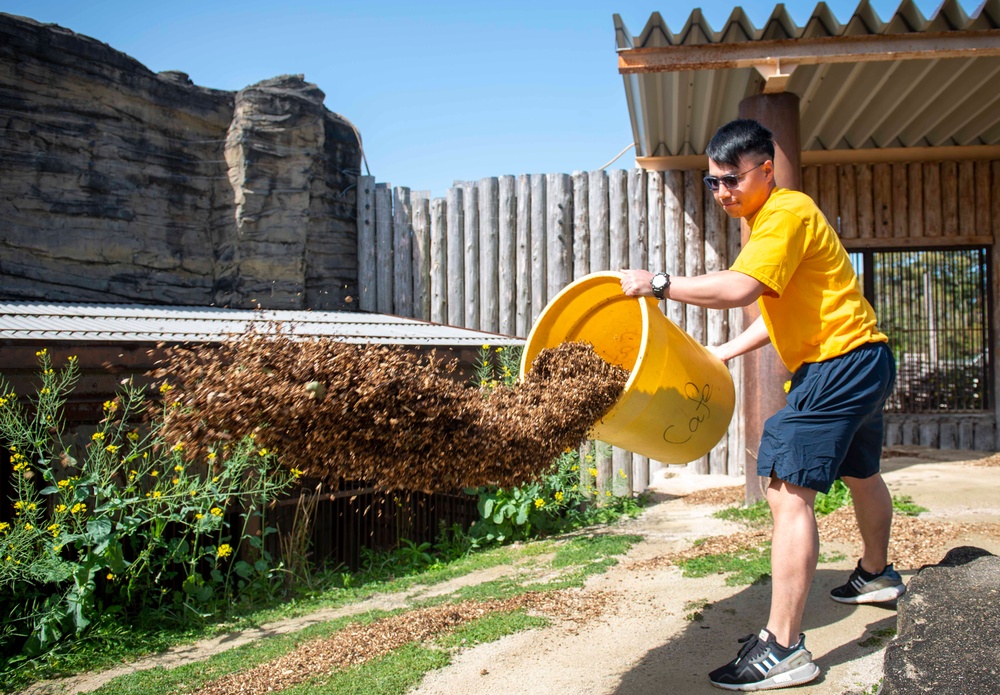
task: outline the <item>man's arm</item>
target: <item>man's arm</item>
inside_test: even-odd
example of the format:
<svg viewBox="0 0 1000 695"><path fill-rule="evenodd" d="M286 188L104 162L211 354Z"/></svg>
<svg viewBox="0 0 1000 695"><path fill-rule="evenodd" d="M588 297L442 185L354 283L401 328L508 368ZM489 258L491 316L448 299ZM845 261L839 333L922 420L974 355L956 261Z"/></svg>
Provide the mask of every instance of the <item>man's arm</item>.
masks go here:
<svg viewBox="0 0 1000 695"><path fill-rule="evenodd" d="M710 346L706 348L724 362L767 345L772 342L762 315L758 317L746 330L730 341L718 346Z"/></svg>
<svg viewBox="0 0 1000 695"><path fill-rule="evenodd" d="M717 272L691 277L671 276L669 288L666 293L666 298L672 300L712 309L727 309L746 306L754 302L766 289L765 285L749 275L735 271L724 270ZM647 270L630 269L623 270L622 289L627 296L653 296L650 282L654 274Z"/></svg>

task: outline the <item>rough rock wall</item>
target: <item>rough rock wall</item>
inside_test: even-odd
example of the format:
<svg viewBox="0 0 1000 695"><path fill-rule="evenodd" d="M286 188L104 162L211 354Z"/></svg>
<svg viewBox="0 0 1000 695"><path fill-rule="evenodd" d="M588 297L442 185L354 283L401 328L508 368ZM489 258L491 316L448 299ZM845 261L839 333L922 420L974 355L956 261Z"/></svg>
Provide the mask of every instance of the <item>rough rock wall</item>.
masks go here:
<svg viewBox="0 0 1000 695"><path fill-rule="evenodd" d="M0 13L0 298L280 308L351 309L357 285L355 192L360 158L359 138L351 123L323 107L324 93L298 76L274 77L235 93L195 86L182 72L153 73L133 59L97 41L58 27Z"/></svg>

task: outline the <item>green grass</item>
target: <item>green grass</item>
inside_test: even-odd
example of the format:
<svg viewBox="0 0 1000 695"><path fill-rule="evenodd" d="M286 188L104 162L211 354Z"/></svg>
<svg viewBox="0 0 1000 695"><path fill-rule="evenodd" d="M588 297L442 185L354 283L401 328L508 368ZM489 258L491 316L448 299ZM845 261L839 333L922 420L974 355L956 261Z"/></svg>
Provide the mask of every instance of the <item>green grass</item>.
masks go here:
<svg viewBox="0 0 1000 695"><path fill-rule="evenodd" d="M757 547L733 552L690 558L679 563L683 576L692 578L703 577L712 574L726 574L725 585L730 586L752 585L764 581L770 577L770 542L766 542Z"/></svg>
<svg viewBox="0 0 1000 695"><path fill-rule="evenodd" d="M713 513L713 517L726 520L745 523L749 525L760 525L771 522L771 513L768 504L765 500L760 500L748 506L738 506L728 507Z"/></svg>
<svg viewBox="0 0 1000 695"><path fill-rule="evenodd" d="M893 510L906 516L917 516L921 513L929 510L913 502L912 498L908 496L892 496Z"/></svg>
<svg viewBox="0 0 1000 695"><path fill-rule="evenodd" d="M467 600L505 599L530 591L547 591L581 585L587 577L607 570L642 537L634 535L596 534L542 540L501 547L465 557L445 566L395 580L355 575L331 576L326 591L288 605L268 608L230 621L183 633L183 640L170 640L178 635L164 631L148 633L159 637L157 647L164 648L212 634L310 613L314 609L347 606L375 593L393 593L419 585L429 585L501 564L516 565L519 569L507 577L466 587L450 595L419 602L420 606ZM412 687L428 671L447 664L452 651L473 644L491 641L513 632L545 626L546 620L517 611L487 616L438 637L434 648L412 644L358 667L310 681L283 692L294 693L401 693ZM278 658L305 641L330 636L352 622L369 622L394 613L373 612L312 626L292 635L268 638L171 670L159 668L122 675L96 691L102 695L141 695L191 691L215 679ZM93 670L144 655L149 649L137 649L138 637L112 657L86 649L78 657ZM536 580L542 573L548 577L543 583Z"/></svg>

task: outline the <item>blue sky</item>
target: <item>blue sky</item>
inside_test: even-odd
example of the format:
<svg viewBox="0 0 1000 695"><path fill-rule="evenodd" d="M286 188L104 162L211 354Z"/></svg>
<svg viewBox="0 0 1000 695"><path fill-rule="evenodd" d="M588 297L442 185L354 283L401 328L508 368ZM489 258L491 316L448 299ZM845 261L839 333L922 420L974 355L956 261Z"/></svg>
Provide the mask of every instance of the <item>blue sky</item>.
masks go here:
<svg viewBox="0 0 1000 695"><path fill-rule="evenodd" d="M443 196L452 182L506 174L570 172L600 168L633 141L621 77L617 72L612 14L620 14L631 33L639 34L652 12L659 11L671 29L679 32L693 9L700 6L713 28L722 27L734 5L677 0L655 2L578 0L571 2L509 0L505 2L359 1L195 1L145 2L134 0L3 0L0 10L59 25L106 43L156 71L183 70L197 85L233 91L278 74L300 73L326 93L326 107L351 120L362 134L368 166L377 180ZM762 26L776 4L751 0L741 4L755 25ZM828 5L841 22L847 21L859 3L855 0L831 0ZM801 25L811 15L816 2L785 3L794 20ZM872 5L883 20L899 6L895 0L873 0ZM939 6L938 0L916 0L926 17ZM635 164L631 150L612 166L628 168ZM978 0L960 0L967 13L978 7Z"/></svg>

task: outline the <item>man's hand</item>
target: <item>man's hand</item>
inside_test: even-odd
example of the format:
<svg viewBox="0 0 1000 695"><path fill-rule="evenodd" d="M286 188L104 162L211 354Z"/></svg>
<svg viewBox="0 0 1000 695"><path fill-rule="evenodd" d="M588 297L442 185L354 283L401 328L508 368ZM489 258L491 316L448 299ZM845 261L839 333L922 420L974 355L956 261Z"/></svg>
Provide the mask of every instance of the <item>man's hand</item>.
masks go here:
<svg viewBox="0 0 1000 695"><path fill-rule="evenodd" d="M720 345L716 346L705 346L708 351L719 359L724 363L728 363L730 357L724 345Z"/></svg>
<svg viewBox="0 0 1000 695"><path fill-rule="evenodd" d="M621 269L623 276L621 282L621 286L625 295L632 297L653 297L651 282L654 273L647 270L637 269Z"/></svg>

